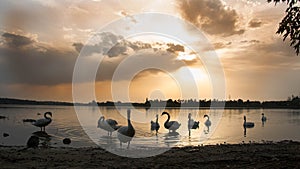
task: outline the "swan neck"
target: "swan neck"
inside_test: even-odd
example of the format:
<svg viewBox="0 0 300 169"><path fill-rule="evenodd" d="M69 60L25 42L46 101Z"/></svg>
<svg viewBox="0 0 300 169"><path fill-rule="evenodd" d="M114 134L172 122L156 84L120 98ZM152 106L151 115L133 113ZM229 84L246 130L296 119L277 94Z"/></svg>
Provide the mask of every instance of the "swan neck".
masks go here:
<svg viewBox="0 0 300 169"><path fill-rule="evenodd" d="M45 113L44 116L45 119L52 119L46 115L48 115L48 113Z"/></svg>
<svg viewBox="0 0 300 169"><path fill-rule="evenodd" d="M167 115L167 121L166 119L165 123L168 123L170 119L170 115L169 114L165 114Z"/></svg>

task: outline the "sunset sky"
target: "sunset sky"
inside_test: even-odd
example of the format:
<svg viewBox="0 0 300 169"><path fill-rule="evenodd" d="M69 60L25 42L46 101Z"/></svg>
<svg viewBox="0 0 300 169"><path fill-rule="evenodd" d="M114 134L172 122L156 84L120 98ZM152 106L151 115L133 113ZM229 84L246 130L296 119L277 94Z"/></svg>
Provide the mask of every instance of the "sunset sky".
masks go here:
<svg viewBox="0 0 300 169"><path fill-rule="evenodd" d="M279 4L275 5L264 0L169 0L162 1L158 0L147 1L139 0L27 0L20 1L0 0L0 97L45 100L72 101L72 80L76 60L80 55L80 50L85 49L89 52L81 53L93 59L86 63L92 63L99 58L96 53L101 53L104 57L99 67L95 82L95 88L97 101L112 100L111 92L115 95L122 95L122 86L129 84L129 96L131 101L144 101L146 97L162 99L170 98L175 99L185 99L190 98L209 99L214 98L211 78L219 78L207 72L205 61L199 58L209 57L209 53L215 51L223 69L225 80L225 98L251 100L286 100L288 96L300 94L300 58L289 45L288 41L283 43L281 36L276 34L278 24L285 15L286 4ZM150 23L143 23L143 18L139 18L139 14L150 12L161 13L172 16L196 27L205 36L207 41L195 38L196 34L190 27L179 22L170 23L168 27L161 26L166 22L158 18ZM145 34L139 35L134 35L138 26L179 31L178 40L162 36ZM99 32L104 26L121 19L128 21L123 27ZM158 65L163 65L164 70L152 69L147 69L140 72L135 72L137 67L146 64ZM86 102L94 99L83 94L81 101ZM102 41L93 44L90 38L96 36ZM133 36L127 37L116 32L129 32ZM198 46L201 52L197 53L189 46ZM120 71L120 76L112 80L114 73ZM129 71L137 74L132 78L127 76ZM84 86L86 82L82 82L83 88L81 92L85 93ZM182 43L180 36L184 36L186 40ZM112 48L106 49L112 44L117 44ZM185 86L180 89L179 84ZM119 101L124 101L121 96Z"/></svg>

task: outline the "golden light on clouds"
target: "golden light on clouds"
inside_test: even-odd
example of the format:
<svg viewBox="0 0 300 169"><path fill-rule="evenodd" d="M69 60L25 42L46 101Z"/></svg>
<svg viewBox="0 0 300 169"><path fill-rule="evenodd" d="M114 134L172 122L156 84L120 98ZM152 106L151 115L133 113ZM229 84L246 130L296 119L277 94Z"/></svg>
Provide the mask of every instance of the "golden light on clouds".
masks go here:
<svg viewBox="0 0 300 169"><path fill-rule="evenodd" d="M72 77L76 60L84 46L91 51L85 55L91 58L91 64L101 58L96 54L103 51L105 56L99 67L95 81L96 98L100 101L112 100L111 79L119 65L128 58L134 58L136 62L132 62L123 72L122 77L113 83L122 86L127 79L126 71L130 72L140 65L136 63L162 64L170 74L163 70L159 71L150 70L139 72L130 84L130 99L143 102L146 97L154 97L178 99L192 97L213 99L211 79L213 75L208 73L204 63L199 57L205 60L215 51L221 61L226 80L226 92L234 99L238 98L260 100L284 99L293 94L298 94L300 90L299 67L300 60L286 42L282 42L282 37L275 34L279 22L284 15L285 4L272 5L263 0L244 1L236 0L198 0L139 1L126 0L122 1L98 0L76 1L56 1L26 0L18 3L7 0L2 0L0 4L0 96L45 100L72 100ZM170 29L179 32L177 37L169 37L162 34L155 34L136 35L134 26L143 24L137 14L151 11L167 14L178 18L178 22L171 22L166 28L160 18L153 19L153 22L145 24L144 27L152 27L166 32ZM124 26L101 34L97 31L105 25L124 17L129 22ZM204 42L196 36L194 31L189 28L187 24L191 24L206 36L209 42ZM86 44L90 37L97 35L104 41L94 44ZM114 30L121 30L134 36L128 37L123 37ZM197 46L203 53L196 53L190 46ZM86 95L81 101L90 101L91 97ZM106 48L113 43L117 44L110 49ZM184 43L179 37L186 37ZM184 88L191 88L190 92ZM182 20L186 23L181 25Z"/></svg>

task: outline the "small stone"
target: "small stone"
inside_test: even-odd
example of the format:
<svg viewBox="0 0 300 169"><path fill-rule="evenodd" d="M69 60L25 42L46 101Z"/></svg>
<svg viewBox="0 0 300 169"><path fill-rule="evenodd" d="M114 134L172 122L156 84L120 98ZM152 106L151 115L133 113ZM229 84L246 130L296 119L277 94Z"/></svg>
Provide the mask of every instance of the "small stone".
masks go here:
<svg viewBox="0 0 300 169"><path fill-rule="evenodd" d="M71 143L71 139L69 138L64 138L63 141L64 144L70 144Z"/></svg>
<svg viewBox="0 0 300 169"><path fill-rule="evenodd" d="M3 137L8 137L10 135L7 133L3 133Z"/></svg>

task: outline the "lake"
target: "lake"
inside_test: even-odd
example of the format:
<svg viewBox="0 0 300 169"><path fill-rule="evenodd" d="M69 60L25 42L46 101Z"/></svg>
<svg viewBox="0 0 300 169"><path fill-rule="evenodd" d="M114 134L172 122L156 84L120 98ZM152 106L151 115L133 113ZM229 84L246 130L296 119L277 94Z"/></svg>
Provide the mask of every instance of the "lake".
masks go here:
<svg viewBox="0 0 300 169"><path fill-rule="evenodd" d="M270 141L291 140L300 141L300 110L286 109L201 109L188 108L182 109L161 109L159 108L147 110L143 108L132 109L131 118L132 124L137 132L131 143L130 148L157 147L167 147L178 146L218 144L226 142L227 143L257 142ZM57 147L63 146L78 147L95 146L99 145L103 147L112 149L120 147L115 131L110 138L105 131L97 127L99 116L104 115L106 119L110 118L118 121L119 125L127 125L126 113L127 109L123 108L118 109L110 107L96 107L88 106L76 107L76 112L73 106L30 106L2 105L0 108L0 115L8 117L4 119L0 119L0 145L26 145L27 140L31 135L39 133L40 128L34 126L30 123L21 121L24 119L36 119L43 118L43 113L49 111L53 113L52 123L46 127L46 131L49 136L44 139L44 144ZM175 120L182 124L175 133L170 133L164 128L163 124L167 117L160 114L166 110L171 116L171 120ZM191 113L193 119L200 122L200 128L192 131L189 137L187 124L188 118L188 113ZM156 114L158 114L160 127L158 135L150 131L150 120L155 121ZM243 116L247 115L247 120L255 123L254 128L244 129L243 124ZM207 113L210 117L211 125L209 129L203 124L207 119L202 117ZM73 142L69 145L64 145L61 141L65 138L70 138ZM261 120L261 113L265 114L267 121L263 124ZM2 133L8 133L9 137L4 137Z"/></svg>

